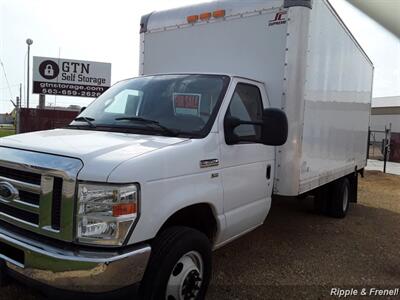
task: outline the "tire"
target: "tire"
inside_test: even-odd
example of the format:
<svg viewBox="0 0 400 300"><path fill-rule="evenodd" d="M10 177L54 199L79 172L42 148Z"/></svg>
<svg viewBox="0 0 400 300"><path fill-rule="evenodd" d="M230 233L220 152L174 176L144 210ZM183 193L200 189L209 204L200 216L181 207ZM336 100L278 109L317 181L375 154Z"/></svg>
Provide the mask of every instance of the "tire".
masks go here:
<svg viewBox="0 0 400 300"><path fill-rule="evenodd" d="M349 208L350 198L350 181L346 178L342 178L332 183L330 189L331 190L329 202L329 207L328 212L331 217L338 218L344 218L347 214Z"/></svg>
<svg viewBox="0 0 400 300"><path fill-rule="evenodd" d="M211 244L207 237L202 233L196 230L186 227L172 227L166 229L157 236L152 244L152 253L140 287L139 293L140 299L153 300L186 300L191 299L200 300L204 299L207 291L211 276L212 262Z"/></svg>
<svg viewBox="0 0 400 300"><path fill-rule="evenodd" d="M10 279L6 276L5 269L6 265L5 265L4 261L0 260L0 287L3 287L8 285L8 279Z"/></svg>

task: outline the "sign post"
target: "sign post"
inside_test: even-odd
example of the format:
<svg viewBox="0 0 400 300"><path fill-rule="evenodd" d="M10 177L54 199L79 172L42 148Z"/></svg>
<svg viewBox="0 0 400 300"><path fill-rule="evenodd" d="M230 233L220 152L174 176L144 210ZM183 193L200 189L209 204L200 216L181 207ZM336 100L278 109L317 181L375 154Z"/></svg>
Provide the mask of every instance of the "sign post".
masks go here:
<svg viewBox="0 0 400 300"><path fill-rule="evenodd" d="M107 63L66 59L43 57L33 57L33 93L37 94L50 95L72 96L81 97L98 97L111 86L111 64Z"/></svg>

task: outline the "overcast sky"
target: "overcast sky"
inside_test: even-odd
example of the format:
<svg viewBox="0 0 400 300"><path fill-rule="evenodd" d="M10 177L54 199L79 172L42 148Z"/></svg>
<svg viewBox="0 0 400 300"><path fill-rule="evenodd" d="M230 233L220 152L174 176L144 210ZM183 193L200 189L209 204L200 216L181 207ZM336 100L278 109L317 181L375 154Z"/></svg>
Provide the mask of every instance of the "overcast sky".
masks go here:
<svg viewBox="0 0 400 300"><path fill-rule="evenodd" d="M141 15L157 10L161 10L189 4L205 2L202 0L148 0L144 1L120 0L0 0L0 59L4 66L7 80L0 65L0 113L11 110L12 106L8 99L19 96L19 83L26 84L26 38L31 38L34 42L31 48L31 56L44 56L86 60L108 62L112 63L112 82L138 75L139 29L139 23ZM374 97L400 95L400 40L354 8L344 0L330 0L338 12L375 64ZM47 104L66 106L73 104L84 106L91 102L91 98L61 97L47 96ZM31 95L31 107L37 105L38 95ZM25 88L22 97L25 99Z"/></svg>

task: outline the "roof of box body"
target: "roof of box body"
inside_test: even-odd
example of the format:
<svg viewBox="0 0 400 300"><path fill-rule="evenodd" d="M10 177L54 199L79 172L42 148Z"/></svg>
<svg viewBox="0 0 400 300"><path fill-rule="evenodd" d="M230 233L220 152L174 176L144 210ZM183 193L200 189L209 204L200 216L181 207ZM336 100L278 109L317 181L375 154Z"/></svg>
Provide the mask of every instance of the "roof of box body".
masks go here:
<svg viewBox="0 0 400 300"><path fill-rule="evenodd" d="M187 18L188 16L199 15L206 12L213 12L219 10L225 10L225 17L226 17L272 9L295 7L306 7L312 9L312 4L314 0L218 0L194 5L187 6L161 11L156 11L143 16L142 17L140 23L140 34L148 31L164 29L166 28L171 29L178 26L189 25ZM345 24L330 3L329 0L327 0L327 3L340 21L345 29L356 43L372 66L373 64L371 60ZM206 21L198 21L201 22L208 22Z"/></svg>
<svg viewBox="0 0 400 300"><path fill-rule="evenodd" d="M227 0L221 0L217 1L214 1L167 10L156 12L143 16L141 22L141 32L145 32L151 30L174 26L188 24L187 17L193 15L198 15L207 12L212 12L218 10L225 10L225 15L230 16L264 10L283 7L288 5L293 6L306 6L311 4L310 0L257 0L253 1Z"/></svg>

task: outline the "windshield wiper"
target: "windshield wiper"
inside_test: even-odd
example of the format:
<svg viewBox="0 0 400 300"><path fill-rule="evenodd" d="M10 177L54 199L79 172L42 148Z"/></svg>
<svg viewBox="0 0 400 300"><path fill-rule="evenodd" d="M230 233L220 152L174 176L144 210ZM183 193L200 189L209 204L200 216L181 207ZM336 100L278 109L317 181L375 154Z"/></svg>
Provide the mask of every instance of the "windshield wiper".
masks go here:
<svg viewBox="0 0 400 300"><path fill-rule="evenodd" d="M163 130L165 132L171 135L176 136L180 133L180 131L172 129L169 128L161 124L157 121L143 118L139 117L120 117L115 119L117 121L124 121L122 120L131 121L136 121L148 124L155 125L159 128Z"/></svg>
<svg viewBox="0 0 400 300"><path fill-rule="evenodd" d="M91 121L95 121L95 119L87 117L78 117L73 120L75 121L82 122L82 121L87 123L92 128L96 128L96 125Z"/></svg>

